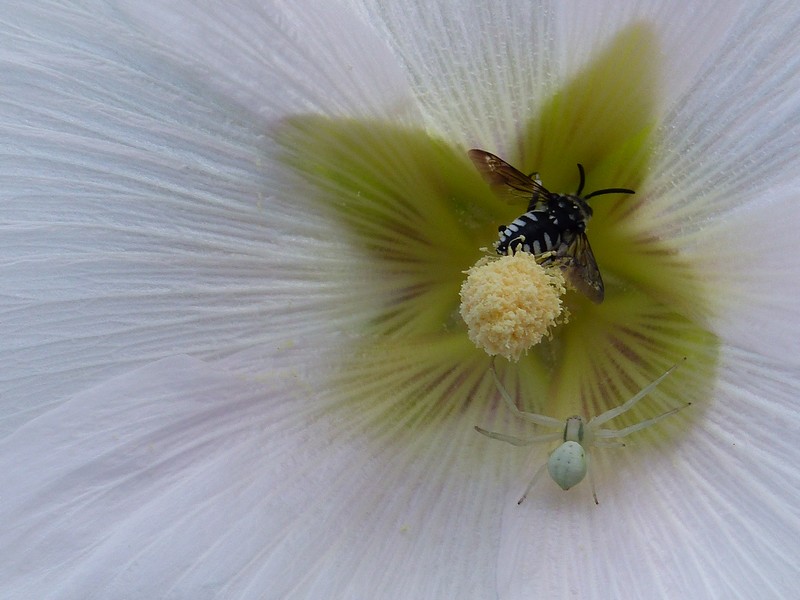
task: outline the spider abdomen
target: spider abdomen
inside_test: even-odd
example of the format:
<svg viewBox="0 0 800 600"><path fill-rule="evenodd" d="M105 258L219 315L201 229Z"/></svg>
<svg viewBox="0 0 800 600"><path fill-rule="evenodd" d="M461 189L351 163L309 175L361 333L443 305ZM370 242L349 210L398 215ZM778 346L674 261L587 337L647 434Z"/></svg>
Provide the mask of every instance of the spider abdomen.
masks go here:
<svg viewBox="0 0 800 600"><path fill-rule="evenodd" d="M572 441L566 441L551 453L547 463L548 471L551 477L563 490L567 490L581 482L584 478L587 472L587 463L584 448L578 442Z"/></svg>

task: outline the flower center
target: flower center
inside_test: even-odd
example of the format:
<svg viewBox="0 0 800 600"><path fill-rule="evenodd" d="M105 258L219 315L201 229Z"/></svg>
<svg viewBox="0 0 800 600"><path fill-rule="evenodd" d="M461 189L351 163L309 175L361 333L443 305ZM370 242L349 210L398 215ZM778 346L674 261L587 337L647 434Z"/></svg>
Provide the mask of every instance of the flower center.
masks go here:
<svg viewBox="0 0 800 600"><path fill-rule="evenodd" d="M489 288L506 292L490 310L529 313L510 338L543 340L516 364L498 367L521 408L558 417L577 413L590 417L617 405L682 357L688 356L687 366L658 392L680 394L683 401L699 401L712 385L719 341L697 317L710 317L713 290L708 290L676 248L640 217L638 207L651 202L669 203L672 199L650 197L646 183L647 166L654 148L656 89L653 67L659 61L653 31L640 24L619 34L609 47L543 105L509 147L522 148L521 156L509 159L521 170L536 169L551 192L572 193L576 188L576 164L583 163L590 189L621 187L637 190L635 196L601 196L590 200L593 216L585 230L605 282L605 301L598 305L569 290L563 300L570 322L560 319L553 299L531 299L530 288L556 290L560 284L549 275L534 284L541 275L519 263L506 273L471 273L471 277L496 278ZM352 343L335 357L340 363L333 384L351 401L382 402L407 414L411 422L429 424L451 413L454 405L486 402L496 394L487 371L490 358L470 341L459 311L459 293L466 271L497 238L498 226L510 224L526 207L510 206L494 195L466 157L466 149L455 148L422 132L382 123L308 115L288 119L277 132L285 160L296 176L291 200L329 218L322 235L338 237L360 260L335 272L319 272L321 294L335 289L340 303L330 311ZM467 322L483 323L486 313L467 283L462 294ZM514 359L523 353L516 347L499 348L491 330L475 334L498 354ZM655 401L623 417L632 423L663 411Z"/></svg>

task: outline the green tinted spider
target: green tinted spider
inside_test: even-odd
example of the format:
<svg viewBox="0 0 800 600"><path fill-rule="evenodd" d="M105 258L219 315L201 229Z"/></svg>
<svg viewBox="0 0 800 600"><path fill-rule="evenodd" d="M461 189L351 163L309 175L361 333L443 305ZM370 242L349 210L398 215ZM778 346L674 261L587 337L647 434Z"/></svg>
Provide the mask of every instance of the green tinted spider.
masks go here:
<svg viewBox="0 0 800 600"><path fill-rule="evenodd" d="M536 413L522 411L518 409L510 395L500 381L492 360L491 369L497 388L506 404L517 417L544 427L560 429L560 431L524 438L488 431L476 426L476 431L491 438L503 441L516 446L523 446L562 439L562 443L550 453L548 460L535 473L518 503L522 503L546 467L551 477L562 489L567 490L581 482L588 472L588 455L590 447L624 447L624 443L618 440L650 426L690 405L691 403L672 409L657 416L621 429L607 429L600 426L626 412L649 393L677 368L677 363L624 403L592 418L588 422L578 415L570 417L564 421ZM592 474L588 473L595 504L599 504Z"/></svg>

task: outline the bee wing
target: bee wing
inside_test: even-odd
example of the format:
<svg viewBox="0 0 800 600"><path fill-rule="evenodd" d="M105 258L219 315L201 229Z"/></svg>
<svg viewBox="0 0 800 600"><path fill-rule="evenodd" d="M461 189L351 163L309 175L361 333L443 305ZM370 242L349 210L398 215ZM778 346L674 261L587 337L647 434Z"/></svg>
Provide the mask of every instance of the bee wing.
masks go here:
<svg viewBox="0 0 800 600"><path fill-rule="evenodd" d="M490 186L493 192L506 202L512 204L516 204L522 201L529 204L529 211L539 201L540 197L544 200L550 196L550 192L537 182L498 157L488 152L478 149L473 149L468 152L468 155L477 169Z"/></svg>
<svg viewBox="0 0 800 600"><path fill-rule="evenodd" d="M604 284L588 239L585 233L579 233L568 249L566 255L567 259L564 264L564 275L567 282L573 288L586 296L594 303L601 304L604 298Z"/></svg>

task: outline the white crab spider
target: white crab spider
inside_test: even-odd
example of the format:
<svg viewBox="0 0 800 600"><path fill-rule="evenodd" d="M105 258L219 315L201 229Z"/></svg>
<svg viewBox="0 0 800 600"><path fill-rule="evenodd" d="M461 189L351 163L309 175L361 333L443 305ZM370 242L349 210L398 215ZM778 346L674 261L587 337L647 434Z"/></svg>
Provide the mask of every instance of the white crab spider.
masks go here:
<svg viewBox="0 0 800 600"><path fill-rule="evenodd" d="M623 447L625 443L614 440L646 428L690 405L689 403L633 425L619 429L605 429L600 426L631 409L636 403L649 393L677 368L677 363L624 403L597 416L586 422L583 417L577 415L568 418L564 421L543 415L519 410L513 400L500 381L492 360L491 369L497 388L508 407L516 416L541 426L560 429L562 431L535 436L525 439L485 430L475 425L475 430L491 438L503 441L516 446L523 446L536 443L563 439L563 443L550 453L548 460L537 470L517 504L522 504L546 466L550 476L562 489L567 490L583 480L588 470L588 451L590 447ZM592 475L588 473L595 504L599 504Z"/></svg>

